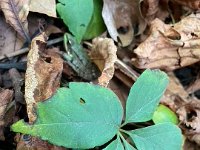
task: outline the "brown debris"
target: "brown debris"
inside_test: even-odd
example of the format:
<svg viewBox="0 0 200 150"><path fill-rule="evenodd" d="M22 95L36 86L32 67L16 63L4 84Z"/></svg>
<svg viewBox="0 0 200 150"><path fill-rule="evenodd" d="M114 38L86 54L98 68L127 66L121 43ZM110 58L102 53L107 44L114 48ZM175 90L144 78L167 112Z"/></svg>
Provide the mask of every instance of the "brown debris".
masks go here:
<svg viewBox="0 0 200 150"><path fill-rule="evenodd" d="M200 1L198 0L171 0L175 2L176 2L181 5L188 7L194 10L196 10L200 9Z"/></svg>
<svg viewBox="0 0 200 150"><path fill-rule="evenodd" d="M3 132L5 121L4 123L4 118L8 104L12 101L13 96L13 92L12 90L4 89L0 89L0 140L4 140L4 136Z"/></svg>
<svg viewBox="0 0 200 150"><path fill-rule="evenodd" d="M109 82L112 78L114 74L114 63L116 62L117 58L116 51L117 53L117 48L114 43L112 39L106 38L95 38L93 41L93 45L92 50L90 54L90 56L91 58L98 67L102 72L101 76L98 79L99 85L105 86L106 88Z"/></svg>
<svg viewBox="0 0 200 150"><path fill-rule="evenodd" d="M20 36L24 38L26 40L30 42L29 32L28 29L28 25L27 18L29 11L29 5L30 1L28 0L4 0L0 1L0 6L3 12L7 22L18 32Z"/></svg>
<svg viewBox="0 0 200 150"><path fill-rule="evenodd" d="M52 96L58 87L59 87L61 75L63 67L63 61L57 53L56 55L56 51L55 49L49 50L45 53L46 36L44 32L42 34L33 39L31 44L31 48L28 55L27 66L27 68L25 78L25 98L27 105L27 110L30 123L31 122L35 121L36 117L36 115L34 111L34 107L37 103L37 102L45 100Z"/></svg>
<svg viewBox="0 0 200 150"><path fill-rule="evenodd" d="M172 70L184 67L195 63L200 60L200 37L200 30L199 26L200 22L200 14L195 14L197 15L192 14L174 25L174 26L164 24L163 22L156 18L152 23L151 28L151 35L133 51L138 56L132 59L133 64L137 67L142 69L149 68L158 68L166 70Z"/></svg>
<svg viewBox="0 0 200 150"><path fill-rule="evenodd" d="M9 74L11 78L13 85L15 93L15 101L21 103L21 104L25 104L24 97L23 93L21 92L21 88L24 84L24 79L17 70L18 69L13 68L9 70Z"/></svg>

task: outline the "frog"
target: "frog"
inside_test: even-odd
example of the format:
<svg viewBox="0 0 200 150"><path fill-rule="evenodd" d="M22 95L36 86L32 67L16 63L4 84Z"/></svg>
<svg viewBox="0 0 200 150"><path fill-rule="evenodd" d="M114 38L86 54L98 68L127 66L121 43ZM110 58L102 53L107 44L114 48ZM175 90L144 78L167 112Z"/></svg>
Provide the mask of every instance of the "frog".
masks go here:
<svg viewBox="0 0 200 150"><path fill-rule="evenodd" d="M100 74L100 72L97 66L93 63L92 62L89 57L87 53L82 46L82 45L77 42L75 37L68 33L65 33L64 36L64 47L66 52L62 55L64 60L65 60L72 69L76 72L78 76L86 80L90 81L98 78Z"/></svg>

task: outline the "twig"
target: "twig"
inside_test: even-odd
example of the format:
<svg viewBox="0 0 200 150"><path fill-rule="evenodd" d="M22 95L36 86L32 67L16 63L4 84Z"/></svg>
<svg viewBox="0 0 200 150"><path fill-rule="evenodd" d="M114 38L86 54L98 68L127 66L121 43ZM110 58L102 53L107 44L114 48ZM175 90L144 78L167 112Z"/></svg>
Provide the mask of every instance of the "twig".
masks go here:
<svg viewBox="0 0 200 150"><path fill-rule="evenodd" d="M30 50L28 49L30 48L27 47L23 48L11 53L3 55L4 56L0 56L0 60L1 60L12 57L24 54L28 52ZM59 38L54 39L47 42L47 46L55 44L60 42L63 41L63 37L59 37Z"/></svg>

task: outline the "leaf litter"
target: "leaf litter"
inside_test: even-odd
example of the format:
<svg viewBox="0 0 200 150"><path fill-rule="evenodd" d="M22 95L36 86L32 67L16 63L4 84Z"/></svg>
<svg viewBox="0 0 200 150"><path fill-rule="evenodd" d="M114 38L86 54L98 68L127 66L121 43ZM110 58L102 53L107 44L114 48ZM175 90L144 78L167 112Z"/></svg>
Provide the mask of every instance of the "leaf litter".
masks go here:
<svg viewBox="0 0 200 150"><path fill-rule="evenodd" d="M10 133L9 129L10 125L20 119L26 118L29 123L35 122L37 118L36 109L38 102L44 101L53 96L57 89L61 86L68 86L69 81L89 81L113 89L117 89L118 95L122 95L124 104L129 93L127 92L140 74L146 69L152 68L164 70L169 76L170 82L166 91L162 98L161 103L170 108L178 117L180 122L179 127L181 128L186 139L183 148L191 150L197 148L200 144L199 98L198 94L199 88L199 62L200 58L199 31L199 15L200 4L199 0L195 0L191 1L187 0L148 0L138 1L103 0L103 7L95 2L90 4L90 6L85 15L79 10L68 10L67 16L63 16L62 11L56 15L56 7L69 7L62 4L66 3L53 1L4 0L0 2L0 43L0 96L0 139L5 145L3 149L13 148L14 149L65 149L65 148L53 145L47 142L35 137L17 134L15 144L13 145L14 136L6 133ZM81 53L67 60L63 58L64 47L62 42L64 32L71 32L77 39L79 45L84 47L85 53L90 61L96 64L101 72L101 75L95 76L95 78L87 78L85 72L89 73L91 70L80 63L83 68L79 68L78 62L85 62L84 58ZM91 18L100 23L98 31L93 30L96 26L89 25ZM86 34L90 38L96 36L92 41L84 41ZM93 10L94 7L102 10L94 13L88 11ZM78 17L78 24L77 29L73 24ZM100 35L100 32L106 31L103 24L104 23L108 31ZM95 17L94 15L101 12L102 16ZM126 55L122 55L118 50L122 50ZM60 18L63 18L67 26L62 22ZM31 19L36 16L36 20ZM74 43L70 43L72 48ZM86 27L90 26L90 30ZM74 18L72 16L76 14Z"/></svg>

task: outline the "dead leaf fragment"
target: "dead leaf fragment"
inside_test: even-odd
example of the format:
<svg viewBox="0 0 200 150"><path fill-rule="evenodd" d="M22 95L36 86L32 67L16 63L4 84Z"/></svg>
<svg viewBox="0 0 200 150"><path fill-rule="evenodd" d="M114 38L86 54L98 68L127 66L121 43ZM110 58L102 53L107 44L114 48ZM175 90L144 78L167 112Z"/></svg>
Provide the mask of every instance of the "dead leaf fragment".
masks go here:
<svg viewBox="0 0 200 150"><path fill-rule="evenodd" d="M28 41L30 41L29 33L28 28L27 16L29 12L29 0L1 0L0 2L0 6L5 16L6 20L19 34L22 37Z"/></svg>
<svg viewBox="0 0 200 150"><path fill-rule="evenodd" d="M112 39L106 38L95 38L93 41L92 52L91 50L90 56L91 60L95 61L94 62L102 72L101 76L98 79L100 85L107 87L107 86L109 82L112 78L114 74L114 63L116 62L117 58L116 51L117 53L117 48L114 43Z"/></svg>
<svg viewBox="0 0 200 150"><path fill-rule="evenodd" d="M36 12L40 13L45 14L51 17L57 17L56 14L56 1L54 0L31 0L30 5L30 11L35 12Z"/></svg>
<svg viewBox="0 0 200 150"><path fill-rule="evenodd" d="M149 68L158 68L166 70L172 70L187 66L195 63L200 60L200 26L199 28L200 20L200 14L195 14L197 15L192 14L174 25L173 26L164 24L161 20L157 19L154 20L151 25L151 33L149 37L134 50L134 53L138 56L132 59L133 64L137 67L142 69Z"/></svg>
<svg viewBox="0 0 200 150"><path fill-rule="evenodd" d="M114 40L118 42L124 47L130 45L134 38L134 35L138 35L142 33L144 30L146 26L146 24L143 18L140 13L139 5L139 1L126 0L122 1L118 0L104 0L104 3L102 13L103 18L106 25L109 33L110 35L113 39Z"/></svg>
<svg viewBox="0 0 200 150"><path fill-rule="evenodd" d="M34 111L34 108L37 103L37 102L42 101L50 97L55 91L59 86L63 65L63 61L62 60L58 54L56 54L55 49L51 51L45 52L46 41L46 37L45 33L42 33L42 34L38 36L33 39L31 44L31 48L28 54L27 63L27 68L25 78L25 98L27 105L27 111L29 119L29 123L35 121L36 117L36 115Z"/></svg>
<svg viewBox="0 0 200 150"><path fill-rule="evenodd" d="M4 140L4 136L3 132L4 126L4 116L8 105L11 101L13 97L13 92L12 90L4 89L0 89L0 140Z"/></svg>
<svg viewBox="0 0 200 150"><path fill-rule="evenodd" d="M176 2L181 5L188 7L194 10L196 10L200 9L200 1L198 0L171 0L175 2Z"/></svg>
<svg viewBox="0 0 200 150"><path fill-rule="evenodd" d="M13 29L9 26L10 25L6 23L4 18L3 15L0 14L0 56L2 56L13 52L21 48L23 44L23 41L21 41L14 30L15 29Z"/></svg>

